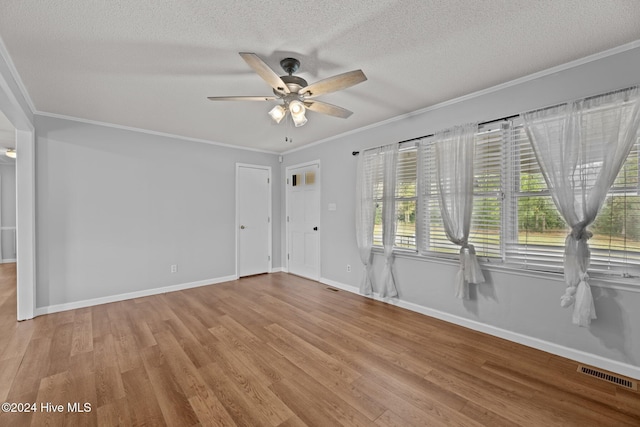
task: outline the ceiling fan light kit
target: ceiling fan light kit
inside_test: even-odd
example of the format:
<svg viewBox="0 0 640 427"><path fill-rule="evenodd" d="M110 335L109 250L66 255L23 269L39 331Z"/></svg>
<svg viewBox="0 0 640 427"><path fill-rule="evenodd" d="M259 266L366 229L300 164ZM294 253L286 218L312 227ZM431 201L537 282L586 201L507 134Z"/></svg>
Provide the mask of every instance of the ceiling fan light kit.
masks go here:
<svg viewBox="0 0 640 427"><path fill-rule="evenodd" d="M253 70L267 83L272 87L275 96L237 96L207 97L213 101L282 101L282 104L277 105L268 112L271 117L278 125L289 112L296 127L300 127L307 123L306 110L312 111L341 118L348 118L353 112L340 107L313 99L318 96L347 88L367 80L362 70L356 70L331 77L309 85L306 80L293 74L300 68L300 62L294 58L285 58L280 61L281 66L288 75L280 76L255 54L240 52L241 56Z"/></svg>

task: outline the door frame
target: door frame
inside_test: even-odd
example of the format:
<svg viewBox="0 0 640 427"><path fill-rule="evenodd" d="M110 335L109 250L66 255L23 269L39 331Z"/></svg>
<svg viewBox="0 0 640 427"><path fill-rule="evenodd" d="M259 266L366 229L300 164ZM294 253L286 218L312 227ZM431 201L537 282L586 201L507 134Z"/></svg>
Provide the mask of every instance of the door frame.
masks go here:
<svg viewBox="0 0 640 427"><path fill-rule="evenodd" d="M317 265L318 271L317 278L313 278L313 280L319 281L321 277L321 263L322 257L321 253L322 247L321 239L322 233L322 201L321 184L322 178L321 161L318 159L312 161L286 166L284 179L285 189L285 249L284 260L285 258L286 272L290 273L290 261L289 257L290 249L290 229L289 225L290 205L290 193L289 176L291 170L305 167L317 164L319 173L319 179L316 181L317 185L318 196L320 199L319 205L318 220L320 228L317 239L317 255L318 253Z"/></svg>
<svg viewBox="0 0 640 427"><path fill-rule="evenodd" d="M268 220L268 246L269 250L268 255L268 271L269 273L273 272L273 246L272 239L273 223L272 200L273 185L272 182L272 170L271 166L242 163L236 163L235 184L235 270L235 277L239 279L240 239L239 229L240 225L239 210L239 178L240 168L249 168L266 170L268 173L268 204L267 208L269 213Z"/></svg>
<svg viewBox="0 0 640 427"><path fill-rule="evenodd" d="M36 238L35 215L35 130L33 114L34 108L1 40L0 41L0 74L0 109L11 123L16 130L16 150L18 154L16 161L16 234L17 246L16 250L17 268L17 320L26 320L34 317L36 304L36 259L35 242Z"/></svg>

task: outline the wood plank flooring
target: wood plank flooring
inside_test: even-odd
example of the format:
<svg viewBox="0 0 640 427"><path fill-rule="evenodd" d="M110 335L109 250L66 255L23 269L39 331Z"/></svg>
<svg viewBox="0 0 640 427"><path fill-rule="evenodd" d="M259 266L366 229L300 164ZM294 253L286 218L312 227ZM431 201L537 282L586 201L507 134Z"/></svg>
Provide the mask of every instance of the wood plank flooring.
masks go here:
<svg viewBox="0 0 640 427"><path fill-rule="evenodd" d="M169 426L531 426L640 426L640 395L576 373L577 363L343 291L329 291L325 285L282 273L250 277L231 282L48 315L24 322L16 322L15 264L0 264L0 402L37 403L37 413L0 413L0 426L80 425ZM90 412L68 412L67 403L90 404ZM43 412L41 404L64 405L63 412Z"/></svg>

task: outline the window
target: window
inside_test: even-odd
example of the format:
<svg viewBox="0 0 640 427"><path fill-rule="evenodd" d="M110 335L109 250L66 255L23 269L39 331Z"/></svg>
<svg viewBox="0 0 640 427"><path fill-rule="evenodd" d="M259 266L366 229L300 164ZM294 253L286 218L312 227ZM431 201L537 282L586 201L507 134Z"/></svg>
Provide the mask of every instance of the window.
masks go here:
<svg viewBox="0 0 640 427"><path fill-rule="evenodd" d="M507 193L509 209L507 224L508 239L506 257L507 262L528 269L561 272L563 267L564 242L569 231L552 200L530 144L520 120L516 120L506 135L510 154L509 164L510 175L508 180L512 186L512 191ZM589 228L594 234L589 241L591 252L591 263L590 272L637 276L640 272L640 206L639 163L640 137L634 145L607 196L606 200L595 221ZM599 166L586 161L583 167L583 173L590 173L589 169Z"/></svg>
<svg viewBox="0 0 640 427"><path fill-rule="evenodd" d="M502 239L501 232L503 195L502 150L503 140L500 125L492 124L480 128L475 140L476 150L474 165L474 202L469 242L475 246L478 256L502 258L501 243ZM440 211L436 181L434 146L432 139L425 139L419 144L420 170L420 190L419 209L423 209L426 214L424 223L419 225L421 240L421 253L426 253L457 254L460 250L458 246L449 241L446 235Z"/></svg>
<svg viewBox="0 0 640 427"><path fill-rule="evenodd" d="M520 118L511 120L486 124L480 127L475 139L476 147L474 166L474 204L469 242L475 246L477 255L482 259L531 270L562 272L565 239L569 231L562 217L557 211ZM432 138L427 137L415 143L402 146L398 154L395 196L397 226L395 244L396 249L417 252L421 254L449 257L459 252L459 247L447 240L440 212L435 175L434 143ZM589 226L594 235L590 240L592 273L638 277L640 273L640 136L632 148L594 223ZM374 246L382 246L382 209L383 171L379 170L375 179L376 211L374 233ZM583 157L578 174L597 173L600 164ZM606 107L587 112L596 126L607 121L598 119L598 115L608 114ZM601 130L593 129L594 141Z"/></svg>
<svg viewBox="0 0 640 427"><path fill-rule="evenodd" d="M395 242L394 247L411 250L416 250L416 225L417 183L417 153L416 146L400 148L398 155L396 178L395 204L397 224ZM374 197L376 201L374 236L374 246L382 246L382 227L383 181L384 170L379 170L375 178Z"/></svg>
<svg viewBox="0 0 640 427"><path fill-rule="evenodd" d="M416 235L421 234L424 244L422 252L448 253L455 254L459 253L459 248L447 239L441 217L435 181L435 167L432 140L426 139L415 145L401 148L398 157L396 177L396 206L397 224L395 246L400 249L418 250ZM479 255L489 257L501 257L501 244L503 160L502 151L503 139L500 124L492 124L481 128L476 139L474 209L470 242L474 244ZM376 211L374 233L374 246L382 246L382 219L383 171L379 170L375 179L375 187ZM427 221L423 224L416 224L418 209L427 209ZM418 191L423 195L419 198Z"/></svg>
<svg viewBox="0 0 640 427"><path fill-rule="evenodd" d="M528 268L555 271L562 271L564 244L568 230L551 197L530 143L520 120L512 123L512 129L505 129L506 149L509 153L507 182L509 186L505 196L508 208L506 227L507 240L506 257L509 262Z"/></svg>

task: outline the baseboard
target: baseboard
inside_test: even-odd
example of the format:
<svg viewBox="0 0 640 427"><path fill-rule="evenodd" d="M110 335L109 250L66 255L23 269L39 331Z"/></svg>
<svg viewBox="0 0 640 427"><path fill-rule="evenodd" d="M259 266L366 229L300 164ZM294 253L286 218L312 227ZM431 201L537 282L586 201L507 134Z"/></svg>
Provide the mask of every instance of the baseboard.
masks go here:
<svg viewBox="0 0 640 427"><path fill-rule="evenodd" d="M103 304L165 293L178 291L198 287L236 280L237 275L231 275L222 277L163 287L159 288L148 289L127 293L114 295L73 302L42 307L35 308L35 316L88 307Z"/></svg>
<svg viewBox="0 0 640 427"><path fill-rule="evenodd" d="M287 271L282 267L277 267L275 268L271 268L270 273L285 272Z"/></svg>
<svg viewBox="0 0 640 427"><path fill-rule="evenodd" d="M501 338L556 355L632 378L640 380L640 367L628 364L571 348L490 325L444 312L397 299L383 299L376 293L370 297L360 294L358 287L348 285L321 277L320 282L333 287L397 306L454 324Z"/></svg>
<svg viewBox="0 0 640 427"><path fill-rule="evenodd" d="M13 258L15 259L4 259L0 260L0 263L13 263L17 262L17 259Z"/></svg>

